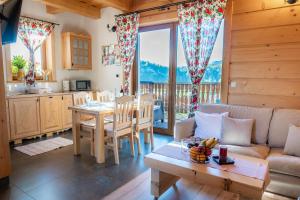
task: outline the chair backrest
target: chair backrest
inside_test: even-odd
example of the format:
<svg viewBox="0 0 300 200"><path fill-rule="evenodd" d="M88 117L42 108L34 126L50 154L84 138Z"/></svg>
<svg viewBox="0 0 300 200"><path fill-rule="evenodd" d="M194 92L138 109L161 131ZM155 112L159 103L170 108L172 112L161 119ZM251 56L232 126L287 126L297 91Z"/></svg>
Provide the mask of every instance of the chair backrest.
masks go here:
<svg viewBox="0 0 300 200"><path fill-rule="evenodd" d="M144 94L140 96L140 98L137 115L137 124L149 123L153 123L153 112L154 102L154 98L153 94Z"/></svg>
<svg viewBox="0 0 300 200"><path fill-rule="evenodd" d="M126 128L131 128L133 124L133 120L134 104L134 96L123 96L119 98L116 98L115 105L115 110L114 114L113 127L114 131L119 130Z"/></svg>
<svg viewBox="0 0 300 200"><path fill-rule="evenodd" d="M93 93L87 92L77 92L79 93L74 93L73 96L74 105L79 105L86 104L87 102L87 98L89 98L93 99L92 94Z"/></svg>
<svg viewBox="0 0 300 200"><path fill-rule="evenodd" d="M96 97L98 102L110 102L115 99L114 94L112 92L105 90L106 91L98 92L97 91Z"/></svg>

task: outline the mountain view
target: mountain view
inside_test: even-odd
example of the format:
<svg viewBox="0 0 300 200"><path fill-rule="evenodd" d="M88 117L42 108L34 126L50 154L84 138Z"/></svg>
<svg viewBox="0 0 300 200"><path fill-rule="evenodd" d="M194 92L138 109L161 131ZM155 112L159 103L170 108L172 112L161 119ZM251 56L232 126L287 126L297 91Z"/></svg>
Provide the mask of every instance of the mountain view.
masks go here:
<svg viewBox="0 0 300 200"><path fill-rule="evenodd" d="M140 64L140 78L141 82L146 82L163 83L167 83L168 79L168 67L149 62L150 61L141 61ZM202 80L202 82L221 82L222 65L222 61L215 61L211 63L210 63L206 70L205 74ZM186 84L190 84L190 77L186 66L179 66L176 71L176 75L177 83Z"/></svg>

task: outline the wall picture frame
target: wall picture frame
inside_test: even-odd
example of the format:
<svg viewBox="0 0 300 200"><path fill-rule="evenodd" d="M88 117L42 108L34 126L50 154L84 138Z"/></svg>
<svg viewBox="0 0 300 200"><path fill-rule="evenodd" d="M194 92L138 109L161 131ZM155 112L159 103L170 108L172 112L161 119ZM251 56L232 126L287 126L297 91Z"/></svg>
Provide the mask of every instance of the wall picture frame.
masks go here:
<svg viewBox="0 0 300 200"><path fill-rule="evenodd" d="M120 56L120 52L119 48L117 44L109 44L111 45L106 45L102 46L102 64L105 66L120 66L121 64Z"/></svg>

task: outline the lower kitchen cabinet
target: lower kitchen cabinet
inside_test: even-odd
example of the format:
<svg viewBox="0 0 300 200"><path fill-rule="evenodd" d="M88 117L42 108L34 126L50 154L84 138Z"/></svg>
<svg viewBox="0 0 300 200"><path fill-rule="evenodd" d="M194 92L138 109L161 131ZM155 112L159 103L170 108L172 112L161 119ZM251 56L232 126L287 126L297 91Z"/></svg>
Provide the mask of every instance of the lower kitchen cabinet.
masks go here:
<svg viewBox="0 0 300 200"><path fill-rule="evenodd" d="M62 123L63 129L73 128L72 127L72 111L68 109L71 106L73 106L73 96L71 95L63 95L62 108L63 106L62 111L63 109L62 118Z"/></svg>
<svg viewBox="0 0 300 200"><path fill-rule="evenodd" d="M41 129L41 133L47 133L60 130L62 129L62 96L47 96L45 97L40 97L40 113Z"/></svg>
<svg viewBox="0 0 300 200"><path fill-rule="evenodd" d="M8 106L9 114L8 118L10 131L10 140L16 140L30 137L44 134L54 132L58 132L72 127L72 112L67 108L73 105L73 94L63 94L61 95L44 96L36 97L28 97L12 98L8 99Z"/></svg>
<svg viewBox="0 0 300 200"><path fill-rule="evenodd" d="M28 98L24 98L10 99L9 102L9 112L10 132L11 140L24 138L40 134L40 109L39 98L37 97L32 97Z"/></svg>

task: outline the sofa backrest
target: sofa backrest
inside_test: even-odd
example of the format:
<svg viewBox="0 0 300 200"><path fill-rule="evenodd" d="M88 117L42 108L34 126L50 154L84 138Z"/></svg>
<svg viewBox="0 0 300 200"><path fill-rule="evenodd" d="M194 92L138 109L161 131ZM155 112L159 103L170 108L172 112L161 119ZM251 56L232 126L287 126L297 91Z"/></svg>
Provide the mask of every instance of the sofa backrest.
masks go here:
<svg viewBox="0 0 300 200"><path fill-rule="evenodd" d="M253 128L252 137L252 143L259 144L267 144L268 134L271 118L272 118L273 108L260 108L256 107L240 106L233 105L215 104L203 104L201 105L200 106L199 111L206 113L216 113L229 112L229 116L233 118L246 119L254 119L255 121Z"/></svg>
<svg viewBox="0 0 300 200"><path fill-rule="evenodd" d="M285 145L287 137L288 136L289 124L293 124L297 126L300 126L300 110L290 109L275 109L273 115L270 126L269 135L268 142L269 140L269 146L272 147L283 148Z"/></svg>

